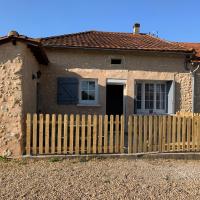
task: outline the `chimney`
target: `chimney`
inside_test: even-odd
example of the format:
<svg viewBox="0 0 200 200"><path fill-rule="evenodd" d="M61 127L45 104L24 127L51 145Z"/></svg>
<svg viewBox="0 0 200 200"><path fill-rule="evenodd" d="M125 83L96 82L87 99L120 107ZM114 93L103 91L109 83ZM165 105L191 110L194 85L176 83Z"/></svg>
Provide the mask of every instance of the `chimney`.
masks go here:
<svg viewBox="0 0 200 200"><path fill-rule="evenodd" d="M9 37L18 37L19 35L19 33L17 31L13 30L11 31L6 35Z"/></svg>
<svg viewBox="0 0 200 200"><path fill-rule="evenodd" d="M139 23L135 23L133 27L133 34L139 34L140 32L140 24Z"/></svg>

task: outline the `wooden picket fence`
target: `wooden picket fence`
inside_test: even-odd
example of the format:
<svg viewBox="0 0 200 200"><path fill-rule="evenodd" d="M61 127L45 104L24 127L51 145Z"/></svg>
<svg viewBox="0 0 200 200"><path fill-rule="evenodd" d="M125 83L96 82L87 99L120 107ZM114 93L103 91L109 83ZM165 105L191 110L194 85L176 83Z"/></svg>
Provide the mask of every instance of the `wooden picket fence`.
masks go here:
<svg viewBox="0 0 200 200"><path fill-rule="evenodd" d="M128 123L128 153L153 152L169 152L192 151L200 151L200 116L193 116L195 117L188 116L176 115L172 116L168 115L160 116L153 115L145 116L140 115L140 116L137 115L133 116L129 116Z"/></svg>
<svg viewBox="0 0 200 200"><path fill-rule="evenodd" d="M46 115L41 114L37 115L38 114L27 114L26 125L26 155L57 154L83 154L120 153L124 153L124 116L117 116L87 115L66 115L57 114L59 115L51 114L53 115L45 114Z"/></svg>
<svg viewBox="0 0 200 200"><path fill-rule="evenodd" d="M26 155L57 154L121 154L126 153L130 154L134 153L153 152L175 152L200 151L200 116L196 115L195 116L187 115L186 116L178 114L172 116L168 115L132 115L128 117L128 120L125 120L123 114L122 116L92 115L66 115L32 114L27 114L26 125ZM125 132L125 126L128 131L128 136ZM129 122L125 125L125 121Z"/></svg>

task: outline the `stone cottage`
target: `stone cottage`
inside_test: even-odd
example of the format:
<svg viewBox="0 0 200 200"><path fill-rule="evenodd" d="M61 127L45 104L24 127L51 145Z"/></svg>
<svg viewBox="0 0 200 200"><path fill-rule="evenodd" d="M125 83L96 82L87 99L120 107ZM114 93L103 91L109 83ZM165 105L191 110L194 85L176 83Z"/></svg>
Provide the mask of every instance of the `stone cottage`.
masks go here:
<svg viewBox="0 0 200 200"><path fill-rule="evenodd" d="M141 114L173 114L179 111L200 112L200 101L199 91L200 79L197 69L199 60L197 47L190 44L170 42L148 34L140 33L140 25L136 23L132 33L121 33L92 31L35 39L20 35L16 31L12 31L6 36L0 38L0 155L12 156L18 156L23 154L23 138L25 118L27 113L46 113L103 114L123 114L126 116L136 113Z"/></svg>

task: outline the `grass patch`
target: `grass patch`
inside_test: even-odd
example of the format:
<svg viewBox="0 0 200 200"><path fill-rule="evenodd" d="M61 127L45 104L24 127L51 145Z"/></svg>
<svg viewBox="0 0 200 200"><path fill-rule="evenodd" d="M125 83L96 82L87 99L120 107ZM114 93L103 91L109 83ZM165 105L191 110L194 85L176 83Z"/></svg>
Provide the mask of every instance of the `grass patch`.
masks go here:
<svg viewBox="0 0 200 200"><path fill-rule="evenodd" d="M53 157L49 159L49 162L53 162L52 163L56 162L60 162L64 159L62 158L57 157Z"/></svg>
<svg viewBox="0 0 200 200"><path fill-rule="evenodd" d="M1 156L0 157L0 162L8 162L10 160L8 158Z"/></svg>

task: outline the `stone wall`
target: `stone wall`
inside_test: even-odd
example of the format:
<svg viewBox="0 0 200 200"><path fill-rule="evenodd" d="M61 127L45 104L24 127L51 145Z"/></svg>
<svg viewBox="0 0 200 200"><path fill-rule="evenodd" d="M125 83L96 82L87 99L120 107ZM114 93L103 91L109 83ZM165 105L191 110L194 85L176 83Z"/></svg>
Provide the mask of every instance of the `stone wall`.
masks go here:
<svg viewBox="0 0 200 200"><path fill-rule="evenodd" d="M38 65L34 57L30 51L24 43L18 42L16 45L8 43L1 45L0 50L0 155L5 156L18 156L22 155L23 151L23 141L25 122L25 114L28 112L36 112L36 91L35 82L32 78L32 74L37 70Z"/></svg>
<svg viewBox="0 0 200 200"><path fill-rule="evenodd" d="M143 54L126 52L120 53L108 51L86 51L71 49L62 49L58 50L54 49L45 49L50 60L49 66L41 68L42 72L42 77L40 81L41 88L40 95L40 111L46 113L78 113L105 114L106 110L106 82L108 78L123 79L127 81L125 90L126 100L126 106L125 110L127 115L133 113L134 109L134 98L135 94L134 87L135 80L176 80L176 99L175 103L176 111L191 111L192 106L191 103L191 77L184 67L184 63L185 61L184 56L176 55L149 53ZM75 76L79 78L91 78L98 79L99 91L99 106L93 107L89 107L66 105L57 105L57 86L56 77ZM122 66L113 66L109 63L111 58L122 58Z"/></svg>

